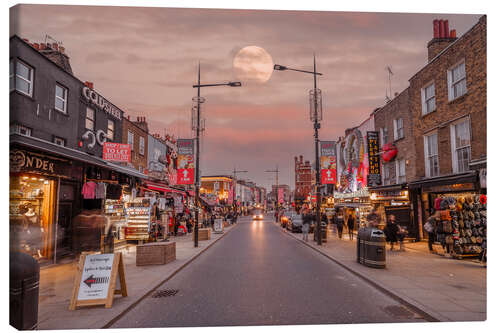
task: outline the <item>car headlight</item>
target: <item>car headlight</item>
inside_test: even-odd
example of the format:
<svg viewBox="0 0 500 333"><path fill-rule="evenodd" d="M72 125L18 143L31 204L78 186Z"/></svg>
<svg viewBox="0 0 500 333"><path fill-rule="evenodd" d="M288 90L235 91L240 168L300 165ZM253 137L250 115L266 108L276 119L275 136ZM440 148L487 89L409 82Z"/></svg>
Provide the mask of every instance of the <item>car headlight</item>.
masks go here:
<svg viewBox="0 0 500 333"><path fill-rule="evenodd" d="M263 215L260 215L259 218L263 218Z"/></svg>
<svg viewBox="0 0 500 333"><path fill-rule="evenodd" d="M255 216L254 214L253 218L257 218L256 214Z"/></svg>

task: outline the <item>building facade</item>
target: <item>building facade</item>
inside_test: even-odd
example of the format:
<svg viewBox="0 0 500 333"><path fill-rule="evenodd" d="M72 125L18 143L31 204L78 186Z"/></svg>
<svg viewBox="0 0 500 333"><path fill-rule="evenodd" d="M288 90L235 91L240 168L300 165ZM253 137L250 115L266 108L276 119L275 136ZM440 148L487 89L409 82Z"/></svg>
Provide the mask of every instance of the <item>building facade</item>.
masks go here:
<svg viewBox="0 0 500 333"><path fill-rule="evenodd" d="M303 157L302 155L294 158L295 168L295 180L294 201L305 201L307 197L312 193L312 187L314 183L314 171L310 162L311 161L304 161Z"/></svg>
<svg viewBox="0 0 500 333"><path fill-rule="evenodd" d="M145 117L137 117L137 121L131 121L129 117L123 119L122 139L122 143L129 144L131 145L131 159L130 166L139 171L140 172L144 172L148 166L148 129L146 119Z"/></svg>

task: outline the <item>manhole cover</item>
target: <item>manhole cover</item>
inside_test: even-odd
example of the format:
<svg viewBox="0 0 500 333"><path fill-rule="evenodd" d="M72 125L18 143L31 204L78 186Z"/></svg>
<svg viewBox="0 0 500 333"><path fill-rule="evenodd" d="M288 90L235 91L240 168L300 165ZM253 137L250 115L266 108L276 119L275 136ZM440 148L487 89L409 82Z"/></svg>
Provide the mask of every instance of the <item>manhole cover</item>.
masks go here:
<svg viewBox="0 0 500 333"><path fill-rule="evenodd" d="M178 292L179 290L170 289L166 289L164 290L159 290L152 294L154 295L150 296L153 298L157 298L175 296Z"/></svg>
<svg viewBox="0 0 500 333"><path fill-rule="evenodd" d="M384 307L384 311L385 311L392 316L398 318L413 318L414 314L406 308L402 306L392 305L393 306L388 306Z"/></svg>

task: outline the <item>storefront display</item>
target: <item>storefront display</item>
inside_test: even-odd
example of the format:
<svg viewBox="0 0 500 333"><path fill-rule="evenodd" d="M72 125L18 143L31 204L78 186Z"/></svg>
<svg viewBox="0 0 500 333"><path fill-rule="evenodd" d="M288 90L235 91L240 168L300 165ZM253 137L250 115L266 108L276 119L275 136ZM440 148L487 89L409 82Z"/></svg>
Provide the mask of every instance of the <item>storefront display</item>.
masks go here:
<svg viewBox="0 0 500 333"><path fill-rule="evenodd" d="M125 228L125 240L148 240L151 223L150 211L151 209L151 203L150 198L143 197L139 197L129 202L125 203L125 210L127 225Z"/></svg>
<svg viewBox="0 0 500 333"><path fill-rule="evenodd" d="M125 216L124 204L122 200L106 199L105 201L104 210L105 214L110 220L113 226L113 232L115 244L116 245L125 241L125 233L124 228L126 227L127 223Z"/></svg>

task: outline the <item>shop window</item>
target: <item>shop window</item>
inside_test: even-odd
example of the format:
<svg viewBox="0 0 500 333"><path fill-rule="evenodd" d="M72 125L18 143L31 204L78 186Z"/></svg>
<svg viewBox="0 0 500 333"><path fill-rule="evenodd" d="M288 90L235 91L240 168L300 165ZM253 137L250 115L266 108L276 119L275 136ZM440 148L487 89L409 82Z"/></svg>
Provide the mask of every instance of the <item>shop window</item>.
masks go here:
<svg viewBox="0 0 500 333"><path fill-rule="evenodd" d="M139 153L140 155L144 155L145 153L145 141L144 137L140 136L142 137L139 137Z"/></svg>
<svg viewBox="0 0 500 333"><path fill-rule="evenodd" d="M134 151L134 134L130 131L128 131L127 142L127 143L131 145L131 151Z"/></svg>
<svg viewBox="0 0 500 333"><path fill-rule="evenodd" d="M95 127L95 110L91 108L87 107L86 111L86 115L85 128L89 130L94 131Z"/></svg>
<svg viewBox="0 0 500 333"><path fill-rule="evenodd" d="M422 109L422 115L425 115L436 110L435 90L435 86L434 82L421 89Z"/></svg>
<svg viewBox="0 0 500 333"><path fill-rule="evenodd" d="M424 136L424 140L425 164L426 177L434 177L439 175L438 147L438 137L437 132L426 136Z"/></svg>
<svg viewBox="0 0 500 333"><path fill-rule="evenodd" d="M448 73L448 97L449 101L453 100L463 95L467 92L466 83L466 76L465 61L462 62L448 70L447 75Z"/></svg>
<svg viewBox="0 0 500 333"><path fill-rule="evenodd" d="M61 146L66 146L66 140L63 138L58 137L54 137L54 143Z"/></svg>
<svg viewBox="0 0 500 333"><path fill-rule="evenodd" d="M68 89L58 84L56 84L55 91L55 109L64 113L68 112L67 111L67 107Z"/></svg>
<svg viewBox="0 0 500 333"><path fill-rule="evenodd" d="M455 124L450 127L451 130L452 156L453 167L454 173L460 173L465 172L469 170L470 150L470 138L469 123L468 119Z"/></svg>
<svg viewBox="0 0 500 333"><path fill-rule="evenodd" d="M35 174L27 174L22 176L12 176L10 179L9 205L10 233L13 248L17 250L31 255L41 262L50 260L52 258L55 245L53 227L54 229L55 206L55 182Z"/></svg>
<svg viewBox="0 0 500 333"><path fill-rule="evenodd" d="M108 119L107 134L107 138L111 141L115 140L114 139L114 121Z"/></svg>
<svg viewBox="0 0 500 333"><path fill-rule="evenodd" d="M16 90L31 97L33 92L33 86L34 72L33 68L22 62L18 60L16 64L16 68L15 83Z"/></svg>

